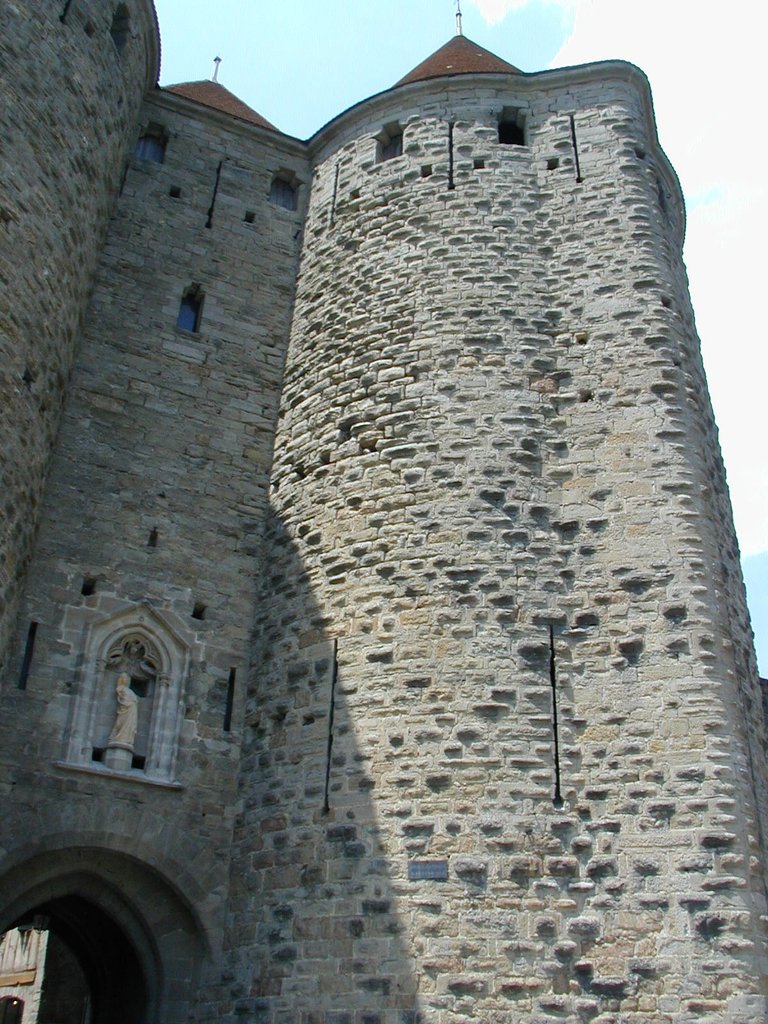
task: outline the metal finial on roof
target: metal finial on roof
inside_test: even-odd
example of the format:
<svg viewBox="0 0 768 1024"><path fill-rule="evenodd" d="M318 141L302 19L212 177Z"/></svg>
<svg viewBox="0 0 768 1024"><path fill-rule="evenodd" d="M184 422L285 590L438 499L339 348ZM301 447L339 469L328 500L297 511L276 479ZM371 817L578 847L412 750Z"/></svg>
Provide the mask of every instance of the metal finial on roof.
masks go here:
<svg viewBox="0 0 768 1024"><path fill-rule="evenodd" d="M213 74L212 79L213 82L218 82L218 77L219 66L223 58L218 57L218 56L214 58L214 65L215 65Z"/></svg>
<svg viewBox="0 0 768 1024"><path fill-rule="evenodd" d="M463 35L462 23L461 0L456 0L456 6L457 10L456 17L456 35L460 36Z"/></svg>

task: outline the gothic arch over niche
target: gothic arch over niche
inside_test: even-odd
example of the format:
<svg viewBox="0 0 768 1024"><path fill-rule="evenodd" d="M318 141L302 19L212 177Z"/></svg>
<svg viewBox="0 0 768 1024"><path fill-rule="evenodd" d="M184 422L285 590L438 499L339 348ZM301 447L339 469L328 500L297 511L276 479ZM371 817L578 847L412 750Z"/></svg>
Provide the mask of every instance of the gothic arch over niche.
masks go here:
<svg viewBox="0 0 768 1024"><path fill-rule="evenodd" d="M73 966L81 975L91 1006L90 1024L178 1024L187 1021L199 974L210 953L201 924L178 890L159 873L133 857L108 849L82 846L61 848L22 859L0 877L0 934L14 928L45 928L49 933L48 949L55 944L66 949L68 999L72 996L69 980Z"/></svg>
<svg viewBox="0 0 768 1024"><path fill-rule="evenodd" d="M100 764L109 768L142 774L149 779L171 781L174 776L190 657L190 647L162 616L145 604L127 608L93 624L87 634L67 740L65 758L69 764L96 767ZM118 702L132 705L128 712L133 718L127 730L118 728ZM124 700L119 695L130 689ZM109 761L111 754L121 760Z"/></svg>

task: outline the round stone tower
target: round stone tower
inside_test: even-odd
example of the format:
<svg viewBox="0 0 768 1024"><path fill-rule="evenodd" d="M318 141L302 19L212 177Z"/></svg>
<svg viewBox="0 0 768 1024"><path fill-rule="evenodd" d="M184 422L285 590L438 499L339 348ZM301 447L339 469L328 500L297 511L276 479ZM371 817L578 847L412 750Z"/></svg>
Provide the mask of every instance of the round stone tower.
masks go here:
<svg viewBox="0 0 768 1024"><path fill-rule="evenodd" d="M617 61L526 76L459 36L402 82L339 116L309 142L314 170L274 462L262 632L243 760L244 801L234 870L231 945L238 980L231 1009L254 1020L319 1022L612 1021L754 1021L763 1017L765 891L758 864L760 807L765 812L758 689L725 487L681 260L684 214L679 184L657 141L648 82L637 68Z"/></svg>
<svg viewBox="0 0 768 1024"><path fill-rule="evenodd" d="M0 670L4 662L22 580L37 522L37 514L79 329L93 281L93 273L112 206L119 190L128 146L135 142L136 118L144 93L158 81L159 39L152 0L14 0L4 6L0 54L0 82L8 113L4 120L4 169L0 186L0 278L4 294L0 319L0 440L4 453L1 483L3 498L0 514Z"/></svg>

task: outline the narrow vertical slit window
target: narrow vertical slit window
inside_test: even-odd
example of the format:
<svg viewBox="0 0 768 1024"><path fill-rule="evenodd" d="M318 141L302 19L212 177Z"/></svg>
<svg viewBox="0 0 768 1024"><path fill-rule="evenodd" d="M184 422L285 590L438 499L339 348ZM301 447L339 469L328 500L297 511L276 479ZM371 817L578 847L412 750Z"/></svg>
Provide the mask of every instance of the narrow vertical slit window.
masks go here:
<svg viewBox="0 0 768 1024"><path fill-rule="evenodd" d="M223 727L223 731L229 733L231 730L233 711L236 679L236 667L231 667L229 671L224 719Z"/></svg>
<svg viewBox="0 0 768 1024"><path fill-rule="evenodd" d="M552 715L554 762L554 786L553 803L555 807L561 807L563 803L561 788L561 778L558 709L556 675L556 659L554 637L554 628L550 624L549 631L550 653L550 679L552 698Z"/></svg>
<svg viewBox="0 0 768 1024"><path fill-rule="evenodd" d="M340 164L337 162L335 167L333 188L332 195L330 215L330 225L333 226L335 218L340 172Z"/></svg>
<svg viewBox="0 0 768 1024"><path fill-rule="evenodd" d="M177 317L177 327L181 329L195 333L199 331L202 313L204 296L199 285L193 284L183 293Z"/></svg>
<svg viewBox="0 0 768 1024"><path fill-rule="evenodd" d="M18 689L22 690L26 690L33 656L36 636L38 625L37 621L32 620L29 624L18 684Z"/></svg>
<svg viewBox="0 0 768 1024"><path fill-rule="evenodd" d="M454 123L449 121L448 126L448 190L455 190L454 171Z"/></svg>
<svg viewBox="0 0 768 1024"><path fill-rule="evenodd" d="M581 174L577 136L576 131L575 118L573 114L569 115L571 137L576 174L576 182L581 183L583 179Z"/></svg>
<svg viewBox="0 0 768 1024"><path fill-rule="evenodd" d="M329 795L330 785L331 762L334 734L335 700L335 696L338 674L338 641L334 638L333 647L333 658L330 693L328 719L327 750L324 790L324 800L323 809L324 813L328 813L330 809Z"/></svg>
<svg viewBox="0 0 768 1024"><path fill-rule="evenodd" d="M210 206L208 210L207 219L205 225L206 229L211 229L213 225L213 219L220 183L221 174L223 165L223 161L220 161L217 168L211 202Z"/></svg>

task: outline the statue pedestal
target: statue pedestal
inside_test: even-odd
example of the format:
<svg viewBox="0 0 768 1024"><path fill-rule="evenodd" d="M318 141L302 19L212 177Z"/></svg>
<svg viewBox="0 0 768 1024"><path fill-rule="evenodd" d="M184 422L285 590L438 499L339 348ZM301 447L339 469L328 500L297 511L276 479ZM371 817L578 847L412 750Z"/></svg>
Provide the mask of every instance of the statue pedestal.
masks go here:
<svg viewBox="0 0 768 1024"><path fill-rule="evenodd" d="M116 744L112 744L106 748L103 759L103 764L110 769L120 771L130 771L133 759L133 748L127 746Z"/></svg>

